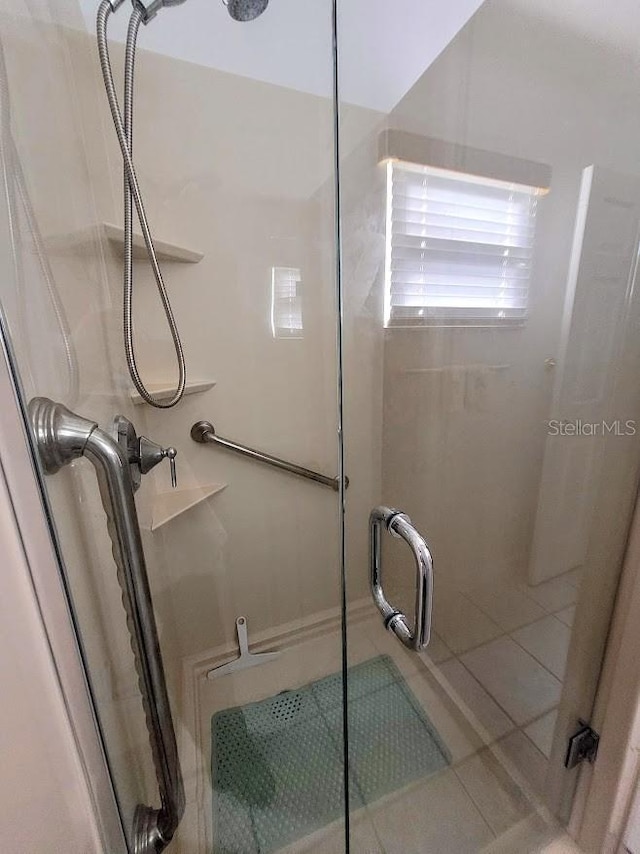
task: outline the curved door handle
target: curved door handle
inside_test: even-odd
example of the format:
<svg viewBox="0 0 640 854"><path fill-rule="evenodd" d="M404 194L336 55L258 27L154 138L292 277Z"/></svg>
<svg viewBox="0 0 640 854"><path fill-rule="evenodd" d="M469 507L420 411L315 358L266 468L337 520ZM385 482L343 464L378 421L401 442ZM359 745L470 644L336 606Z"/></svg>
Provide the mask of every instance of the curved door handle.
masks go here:
<svg viewBox="0 0 640 854"><path fill-rule="evenodd" d="M428 644L430 639L433 592L433 561L428 545L406 514L396 509L380 506L371 511L369 522L370 526L370 577L371 591L375 602L382 615L385 627L394 633L406 647L416 651L423 650ZM381 537L383 526L392 535L404 540L412 550L415 559L417 576L416 583L415 609L413 630L406 616L389 602L384 594L382 578Z"/></svg>
<svg viewBox="0 0 640 854"><path fill-rule="evenodd" d="M85 456L95 467L123 599L145 713L161 802L160 809L139 803L134 814L133 840L135 854L158 854L168 846L184 813L185 794L159 641L134 498L134 487L129 460L120 445L94 422L72 413L62 405L43 398L34 398L29 405L29 414L40 459L47 474L53 474L72 461Z"/></svg>

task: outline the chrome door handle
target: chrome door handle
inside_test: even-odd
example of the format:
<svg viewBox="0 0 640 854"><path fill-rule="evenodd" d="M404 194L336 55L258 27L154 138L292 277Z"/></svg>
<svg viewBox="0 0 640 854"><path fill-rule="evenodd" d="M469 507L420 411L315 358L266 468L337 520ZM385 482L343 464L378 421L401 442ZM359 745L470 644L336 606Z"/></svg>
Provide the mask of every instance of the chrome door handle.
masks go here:
<svg viewBox="0 0 640 854"><path fill-rule="evenodd" d="M129 460L122 446L94 422L72 413L62 405L43 398L34 398L29 405L29 415L39 456L46 474L54 474L67 464L83 456L89 459L96 471L124 605L147 724L161 802L159 809L143 804L137 806L134 817L133 839L135 854L160 854L169 844L182 818L185 808L185 793L167 687L134 497L134 488Z"/></svg>
<svg viewBox="0 0 640 854"><path fill-rule="evenodd" d="M430 639L433 595L433 561L428 545L406 514L396 509L380 506L371 511L369 522L370 526L370 580L372 596L383 617L385 627L394 633L406 647L416 651L423 650L428 644ZM410 547L414 555L417 573L414 622L412 629L405 614L390 604L384 593L382 581L381 536L383 526L394 536L404 540Z"/></svg>

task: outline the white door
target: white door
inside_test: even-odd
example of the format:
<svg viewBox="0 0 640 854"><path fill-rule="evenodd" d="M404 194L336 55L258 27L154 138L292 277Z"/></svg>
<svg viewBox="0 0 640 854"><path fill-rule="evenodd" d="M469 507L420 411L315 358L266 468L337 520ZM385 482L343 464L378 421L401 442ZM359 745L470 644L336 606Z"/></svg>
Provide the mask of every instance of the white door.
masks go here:
<svg viewBox="0 0 640 854"><path fill-rule="evenodd" d="M623 413L613 412L610 404L613 379L625 368L621 356L621 322L633 289L637 270L638 237L640 226L640 178L616 173L591 165L583 171L568 279L560 347L557 362L551 415L549 421L529 568L529 582L535 584L581 566L585 560L589 539L588 535L598 488L602 451L606 437L635 430L635 425L627 422Z"/></svg>

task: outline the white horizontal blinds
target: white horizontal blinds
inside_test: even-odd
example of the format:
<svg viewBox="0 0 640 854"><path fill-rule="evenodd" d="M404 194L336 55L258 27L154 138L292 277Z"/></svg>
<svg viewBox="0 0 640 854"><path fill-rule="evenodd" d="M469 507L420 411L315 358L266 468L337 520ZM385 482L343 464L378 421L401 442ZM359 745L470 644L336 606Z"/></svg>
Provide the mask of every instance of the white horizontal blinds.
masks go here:
<svg viewBox="0 0 640 854"><path fill-rule="evenodd" d="M484 325L522 322L526 318L534 242L537 205L540 189L417 165L388 161L387 238L387 284L385 323L389 326L466 323Z"/></svg>
<svg viewBox="0 0 640 854"><path fill-rule="evenodd" d="M288 267L272 267L272 276L271 323L274 338L303 338L302 292L302 279L300 269Z"/></svg>

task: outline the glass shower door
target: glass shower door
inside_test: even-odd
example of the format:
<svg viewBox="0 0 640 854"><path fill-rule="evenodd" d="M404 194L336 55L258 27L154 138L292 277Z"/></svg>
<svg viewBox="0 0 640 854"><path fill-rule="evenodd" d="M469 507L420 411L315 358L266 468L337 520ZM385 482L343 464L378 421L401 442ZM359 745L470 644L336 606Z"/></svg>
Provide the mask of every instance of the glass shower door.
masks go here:
<svg viewBox="0 0 640 854"><path fill-rule="evenodd" d="M352 850L398 852L533 851L560 832L568 820L579 771L567 747L583 721L594 724L594 699L638 481L640 410L637 263L640 210L638 73L625 61L618 35L635 25L620 9L611 28L579 9L560 18L549 4L497 0L438 9L410 2L377 4L374 24L363 35L360 3L339 2L340 114L344 130L340 174L342 216L345 464L353 483L346 505L349 742ZM433 556L433 601L407 536L407 516ZM420 650L416 617L424 600L433 616L429 644ZM366 106L369 129L356 139L348 135ZM373 510L373 555L368 548Z"/></svg>
<svg viewBox="0 0 640 854"><path fill-rule="evenodd" d="M156 678L164 666L163 719L171 711L184 787L184 814L167 850L187 854L301 850L317 832L344 844L343 750L341 700L342 658L336 382L333 43L332 2L272 3L257 20L237 21L254 3L168 3L140 33L135 102L135 155L149 219L187 357L187 394L177 407L163 411L146 405L131 384L122 345L122 168L100 74L95 38L96 3L9 0L0 14L0 41L7 69L0 82L0 156L12 207L4 236L8 249L0 296L26 412L29 401L35 430L47 476L42 479L62 561L61 580L69 598L124 831L131 851L138 851L140 803L158 809L171 788L178 814L183 807L173 740L166 725L165 754L153 735L159 721L147 691L150 674L140 665L138 623L151 623L149 600L131 604L131 573L143 552L157 636L147 635ZM134 236L136 356L142 377L156 395L170 397L175 385L175 358L136 226ZM117 440L131 438L122 416L161 448L176 447L177 487L173 490L167 462L144 474L134 499ZM120 494L122 517L99 491L91 433L120 474L106 485ZM122 68L124 31L132 6L127 2L118 7L109 34L113 67ZM144 447L132 442L126 456L138 476ZM206 442L195 441L194 425L208 422ZM73 443L66 418L85 432ZM61 415L60 403L85 421Z"/></svg>

